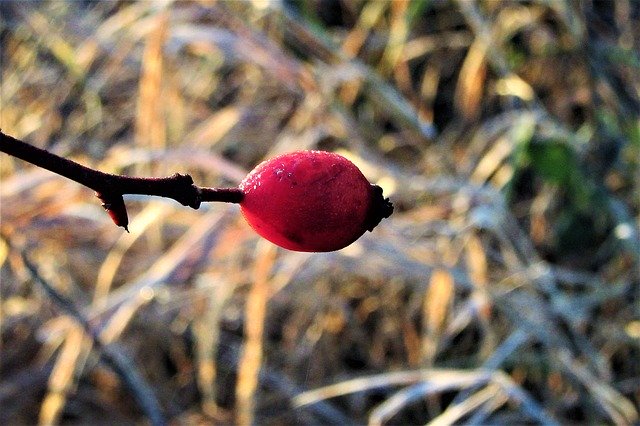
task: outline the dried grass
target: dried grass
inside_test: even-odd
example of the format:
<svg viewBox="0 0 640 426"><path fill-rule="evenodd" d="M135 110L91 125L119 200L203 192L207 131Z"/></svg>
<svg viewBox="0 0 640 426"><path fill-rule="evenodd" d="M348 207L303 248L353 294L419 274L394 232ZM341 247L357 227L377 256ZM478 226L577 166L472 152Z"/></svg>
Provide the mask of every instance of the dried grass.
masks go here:
<svg viewBox="0 0 640 426"><path fill-rule="evenodd" d="M235 2L0 2L1 130L104 171L142 175L191 174L200 186L233 186L261 159L279 152L312 148L332 150L348 156L394 200L397 212L370 234L340 252L322 254L290 253L259 240L232 206L208 205L195 212L170 201L130 197L131 235L113 226L90 191L4 155L0 157L0 423L163 423L356 423L385 424L638 423L640 404L640 280L639 268L640 154L640 6L625 0L604 7L596 2L366 2L328 1L295 3Z"/></svg>

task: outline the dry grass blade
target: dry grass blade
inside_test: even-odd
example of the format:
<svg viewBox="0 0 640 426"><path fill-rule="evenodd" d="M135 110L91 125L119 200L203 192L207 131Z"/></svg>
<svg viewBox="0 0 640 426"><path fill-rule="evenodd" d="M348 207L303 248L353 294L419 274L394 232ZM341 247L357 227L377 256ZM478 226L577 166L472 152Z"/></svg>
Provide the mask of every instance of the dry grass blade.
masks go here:
<svg viewBox="0 0 640 426"><path fill-rule="evenodd" d="M569 353L561 350L558 354L560 361L570 373L574 375L589 391L600 405L607 413L612 421L617 425L631 425L637 423L639 418L638 411L630 401L614 389L595 376L586 368L571 357Z"/></svg>
<svg viewBox="0 0 640 426"><path fill-rule="evenodd" d="M501 164L511 155L513 148L513 143L505 137L504 137L497 140L492 146L489 152L484 155L478 164L470 177L471 181L478 184L482 184L488 180L490 176L494 174Z"/></svg>
<svg viewBox="0 0 640 426"><path fill-rule="evenodd" d="M469 373L468 377L448 377L441 381L435 380L428 380L409 387L395 393L372 411L369 418L369 424L376 425L381 425L386 421L390 419L413 402L432 394L454 389L462 390L487 385L485 389L470 396L445 410L439 418L433 420L437 423L442 422L448 424L479 406L493 399L500 401L506 397L518 403L520 407L527 415L543 424L553 425L557 423L545 413L543 409L531 399L529 395L516 385L505 375L500 371L493 373L479 371Z"/></svg>
<svg viewBox="0 0 640 426"><path fill-rule="evenodd" d="M485 384L490 376L482 372L469 372L468 376L460 376L442 377L443 380L428 380L403 389L395 393L372 411L369 417L369 425L373 425L380 426L386 421L390 419L406 406L429 395L453 389L460 389Z"/></svg>
<svg viewBox="0 0 640 426"><path fill-rule="evenodd" d="M273 245L262 241L257 247L257 257L254 270L254 282L246 303L246 315L245 338L239 362L238 375L236 390L238 408L237 423L241 425L250 425L254 423L255 399L260 369L262 368L264 331L267 305L271 293L270 284L270 273L274 265L277 248Z"/></svg>
<svg viewBox="0 0 640 426"><path fill-rule="evenodd" d="M346 36L342 46L342 50L344 54L351 58L357 55L358 52L366 40L368 34L376 23L377 23L385 11L389 7L389 3L385 1L369 2L363 7L358 17L358 21L353 30Z"/></svg>
<svg viewBox="0 0 640 426"><path fill-rule="evenodd" d="M422 354L423 362L427 365L431 364L436 353L440 337L445 321L453 302L452 300L454 293L454 279L448 271L440 269L433 272L423 303L423 311L426 324L424 330L422 345Z"/></svg>
<svg viewBox="0 0 640 426"><path fill-rule="evenodd" d="M483 405L490 405L494 410L501 405L507 402L508 399L498 386L494 384L489 384L484 388L477 391L462 401L454 405L451 405L438 416L429 422L429 426L440 426L451 425L460 420L462 417L467 415L477 408Z"/></svg>
<svg viewBox="0 0 640 426"><path fill-rule="evenodd" d="M490 375L483 372L472 372L456 370L444 370L426 369L428 370L404 371L352 379L299 394L292 399L293 407L300 407L313 404L323 400L347 394L416 383L424 382L435 389L465 387L477 382L486 381Z"/></svg>
<svg viewBox="0 0 640 426"><path fill-rule="evenodd" d="M135 135L137 144L155 149L162 149L166 144L166 138L165 121L163 108L165 104L162 95L163 63L163 47L168 33L169 17L166 12L156 15L153 29L148 35L142 61L142 75L140 79L136 127Z"/></svg>
<svg viewBox="0 0 640 426"><path fill-rule="evenodd" d="M456 104L460 109L467 120L473 120L477 118L480 112L479 110L484 87L487 70L485 49L490 47L476 41L470 47L460 72L455 97Z"/></svg>
<svg viewBox="0 0 640 426"><path fill-rule="evenodd" d="M389 32L389 38L381 59L382 69L383 76L387 74L398 66L400 58L409 33L409 20L407 16L409 1L405 0L395 1L390 3L391 21Z"/></svg>
<svg viewBox="0 0 640 426"><path fill-rule="evenodd" d="M84 361L92 348L90 337L86 335L82 327L78 324L74 324L67 330L64 343L57 358L49 379L48 388L48 392L44 398L40 409L39 420L40 424L55 424L59 422L65 404L67 399L67 393L73 391L76 374L84 367Z"/></svg>

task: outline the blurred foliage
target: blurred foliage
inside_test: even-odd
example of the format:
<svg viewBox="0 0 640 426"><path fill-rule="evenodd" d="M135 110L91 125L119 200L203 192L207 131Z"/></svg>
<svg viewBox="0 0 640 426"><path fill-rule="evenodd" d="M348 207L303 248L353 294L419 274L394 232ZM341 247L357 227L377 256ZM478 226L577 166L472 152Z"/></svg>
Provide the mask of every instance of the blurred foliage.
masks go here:
<svg viewBox="0 0 640 426"><path fill-rule="evenodd" d="M89 190L2 154L0 158L0 424L143 423L153 408L144 386L153 390L165 417L174 423L241 424L392 423L638 423L640 404L640 183L640 2L480 1L348 1L344 0L216 2L200 1L65 1L0 2L0 126L4 132L103 171L140 175L191 174L199 186L235 186L261 159L286 151L311 148L335 151L353 159L371 181L381 185L397 207L393 216L348 248L331 254L289 253L260 240L243 221L236 206L208 205L197 211L150 197L128 197L131 235L114 226ZM129 370L114 368L113 359L125 360ZM134 388L127 380L140 376L143 387Z"/></svg>

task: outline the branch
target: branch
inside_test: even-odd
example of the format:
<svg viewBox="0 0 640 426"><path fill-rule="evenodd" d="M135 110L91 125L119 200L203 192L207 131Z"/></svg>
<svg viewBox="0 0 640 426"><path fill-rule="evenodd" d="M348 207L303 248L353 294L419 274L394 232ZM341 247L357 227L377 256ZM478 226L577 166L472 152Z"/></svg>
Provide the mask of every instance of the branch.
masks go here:
<svg viewBox="0 0 640 426"><path fill-rule="evenodd" d="M116 225L121 226L127 231L128 219L126 208L122 196L128 194L151 195L174 199L183 205L198 209L202 202L219 202L240 203L243 195L239 188L213 188L199 187L194 184L191 175L175 174L169 177L155 178L147 178L118 175L98 171L29 144L5 134L0 131L0 151L65 177L94 190Z"/></svg>

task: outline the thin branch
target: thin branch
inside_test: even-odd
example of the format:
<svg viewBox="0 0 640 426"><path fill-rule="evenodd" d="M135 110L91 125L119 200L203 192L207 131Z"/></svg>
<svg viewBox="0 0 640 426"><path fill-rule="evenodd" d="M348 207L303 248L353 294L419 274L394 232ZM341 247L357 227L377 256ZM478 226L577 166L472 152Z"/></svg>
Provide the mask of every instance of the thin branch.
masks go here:
<svg viewBox="0 0 640 426"><path fill-rule="evenodd" d="M239 188L213 188L199 187L194 184L191 175L174 174L168 177L156 177L148 178L117 175L98 171L29 144L5 134L0 131L0 151L65 177L94 190L103 203L104 207L117 225L127 229L128 219L122 196L128 194L151 195L174 199L183 205L198 209L202 202L218 202L241 203L243 194Z"/></svg>

